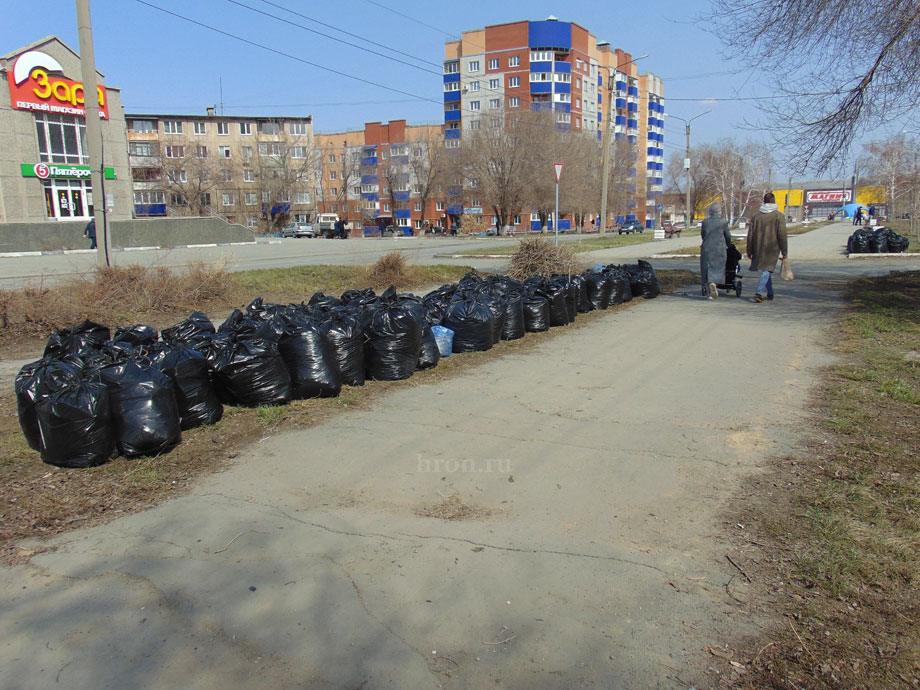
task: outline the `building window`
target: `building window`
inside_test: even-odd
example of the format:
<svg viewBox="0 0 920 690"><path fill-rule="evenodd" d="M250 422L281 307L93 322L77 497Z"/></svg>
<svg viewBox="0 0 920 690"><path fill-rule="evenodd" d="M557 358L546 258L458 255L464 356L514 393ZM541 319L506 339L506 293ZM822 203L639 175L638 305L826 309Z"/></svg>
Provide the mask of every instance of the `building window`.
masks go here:
<svg viewBox="0 0 920 690"><path fill-rule="evenodd" d="M489 82L489 89L494 90L496 90L500 88L500 79L490 79Z"/></svg>
<svg viewBox="0 0 920 690"><path fill-rule="evenodd" d="M331 196L335 197L338 196L338 188L336 187L331 187L330 190Z"/></svg>
<svg viewBox="0 0 920 690"><path fill-rule="evenodd" d="M369 184L363 184L361 187L361 193L374 193L378 191L377 185Z"/></svg>
<svg viewBox="0 0 920 690"><path fill-rule="evenodd" d="M199 135L206 135L206 122L200 121L194 121L193 124L193 128L194 134Z"/></svg>
<svg viewBox="0 0 920 690"><path fill-rule="evenodd" d="M353 186L351 190L352 194L358 196L361 192L361 187L359 186Z"/></svg>
<svg viewBox="0 0 920 690"><path fill-rule="evenodd" d="M310 193L307 191L298 191L300 192L295 192L294 203L303 205L310 204Z"/></svg>
<svg viewBox="0 0 920 690"><path fill-rule="evenodd" d="M520 57L518 56L511 56L509 59L509 67L518 67L520 64Z"/></svg>
<svg viewBox="0 0 920 690"><path fill-rule="evenodd" d="M131 123L131 131L135 133L153 133L155 130L154 122L150 120L133 120Z"/></svg>
<svg viewBox="0 0 920 690"><path fill-rule="evenodd" d="M261 199L263 203L266 203L271 201L271 192L266 190L261 191Z"/></svg>
<svg viewBox="0 0 920 690"><path fill-rule="evenodd" d="M336 158L334 152L333 154L329 154L329 161L330 163L334 163L336 162Z"/></svg>
<svg viewBox="0 0 920 690"><path fill-rule="evenodd" d="M165 154L167 158L185 158L185 147L180 145L178 146L173 145L169 145L165 147Z"/></svg>
<svg viewBox="0 0 920 690"><path fill-rule="evenodd" d="M251 135L252 131L251 130L251 123L247 122L241 122L239 126L240 126L240 135Z"/></svg>
<svg viewBox="0 0 920 690"><path fill-rule="evenodd" d="M307 156L307 147L303 146L292 146L290 149L290 154L292 159L305 159Z"/></svg>
<svg viewBox="0 0 920 690"><path fill-rule="evenodd" d="M187 181L187 174L185 170L168 170L167 173L167 178L169 182L173 184L186 183Z"/></svg>
<svg viewBox="0 0 920 690"><path fill-rule="evenodd" d="M469 129L472 130L479 130L480 128L480 122L479 118L474 120L470 120L469 123Z"/></svg>
<svg viewBox="0 0 920 690"><path fill-rule="evenodd" d="M218 148L220 157L227 158L229 159L231 156L231 148L228 146L219 146Z"/></svg>
<svg viewBox="0 0 920 690"><path fill-rule="evenodd" d="M222 206L227 207L235 205L235 198L233 194L225 192L221 194L221 200Z"/></svg>
<svg viewBox="0 0 920 690"><path fill-rule="evenodd" d="M289 130L291 135L307 135L307 124L304 122L289 122Z"/></svg>
<svg viewBox="0 0 920 690"><path fill-rule="evenodd" d="M579 78L578 76L576 79L576 87L577 89L581 89L582 85L580 76Z"/></svg>
<svg viewBox="0 0 920 690"><path fill-rule="evenodd" d="M547 82L551 81L552 74L548 72L531 72L529 77L530 82Z"/></svg>
<svg viewBox="0 0 920 690"><path fill-rule="evenodd" d="M208 147L204 145L196 146L196 158L207 158L208 154Z"/></svg>
<svg viewBox="0 0 920 690"><path fill-rule="evenodd" d="M129 154L136 156L143 156L147 157L155 155L154 152L154 144L147 142L129 142Z"/></svg>
<svg viewBox="0 0 920 690"><path fill-rule="evenodd" d="M582 107L581 100L580 98L576 98L576 108L580 108L579 109Z"/></svg>
<svg viewBox="0 0 920 690"><path fill-rule="evenodd" d="M556 102L567 103L571 103L571 95L567 93L554 93L554 99Z"/></svg>
<svg viewBox="0 0 920 690"><path fill-rule="evenodd" d="M182 121L176 121L168 120L163 122L164 128L164 133L171 134L182 134Z"/></svg>
<svg viewBox="0 0 920 690"><path fill-rule="evenodd" d="M459 148L460 146L460 141L455 139L451 139L453 140L447 140L445 143L445 148Z"/></svg>
<svg viewBox="0 0 920 690"><path fill-rule="evenodd" d="M479 64L480 64L478 60L472 60L468 62L468 72L479 72Z"/></svg>
<svg viewBox="0 0 920 690"><path fill-rule="evenodd" d="M414 222L414 226L417 230L422 228L422 220L418 219L417 218Z"/></svg>
<svg viewBox="0 0 920 690"><path fill-rule="evenodd" d="M516 108L520 106L520 98L518 97L511 97L509 100L509 107L514 108Z"/></svg>
<svg viewBox="0 0 920 690"><path fill-rule="evenodd" d="M421 202L415 202L414 205L414 209L417 213L422 211L422 206Z"/></svg>
<svg viewBox="0 0 920 690"><path fill-rule="evenodd" d="M169 199L170 205L175 206L186 206L186 200L183 194L179 193L171 193Z"/></svg>
<svg viewBox="0 0 920 690"><path fill-rule="evenodd" d="M134 204L166 204L166 191L148 190L134 191Z"/></svg>
<svg viewBox="0 0 920 690"><path fill-rule="evenodd" d="M480 82L478 81L473 81L469 83L469 91L474 92L478 92L480 89Z"/></svg>
<svg viewBox="0 0 920 690"><path fill-rule="evenodd" d="M329 179L332 180L337 180L337 171L333 170L329 172Z"/></svg>
<svg viewBox="0 0 920 690"><path fill-rule="evenodd" d="M499 109L501 106L501 100L497 98L493 99L489 99L489 108L494 110L495 109Z"/></svg>
<svg viewBox="0 0 920 690"><path fill-rule="evenodd" d="M244 162L248 162L252 160L253 156L253 148L248 146L243 146L245 147L241 147L241 157Z"/></svg>
<svg viewBox="0 0 920 690"><path fill-rule="evenodd" d="M580 70L583 69L584 62L579 58L576 58L576 68Z"/></svg>
<svg viewBox="0 0 920 690"><path fill-rule="evenodd" d="M557 72L553 74L555 82L571 83L571 75L568 73L561 73Z"/></svg>
<svg viewBox="0 0 920 690"><path fill-rule="evenodd" d="M492 70L496 70L499 69L499 59L497 58L490 58L488 64L488 69Z"/></svg>
<svg viewBox="0 0 920 690"><path fill-rule="evenodd" d="M557 123L571 123L571 115L568 113L559 113L557 116Z"/></svg>
<svg viewBox="0 0 920 690"><path fill-rule="evenodd" d="M386 212L390 212L391 210L391 204L387 202L385 202L384 205L384 211Z"/></svg>
<svg viewBox="0 0 920 690"><path fill-rule="evenodd" d="M258 222L258 218L253 216L248 216L247 219L247 227L252 228L256 227Z"/></svg>
<svg viewBox="0 0 920 690"><path fill-rule="evenodd" d="M509 77L509 82L508 84L509 88L513 88L521 86L520 85L520 78L519 76Z"/></svg>
<svg viewBox="0 0 920 690"><path fill-rule="evenodd" d="M530 55L530 62L549 62L553 61L554 55L552 51L532 51Z"/></svg>
<svg viewBox="0 0 920 690"><path fill-rule="evenodd" d="M61 164L84 164L88 162L85 127L85 123L82 118L78 119L69 115L58 115L36 114L35 118L38 140L40 157L40 161Z"/></svg>
<svg viewBox="0 0 920 690"><path fill-rule="evenodd" d="M232 182L232 171L230 170L222 169L220 172L221 182Z"/></svg>
<svg viewBox="0 0 920 690"><path fill-rule="evenodd" d="M255 205L258 203L257 192L244 192L244 201L246 205Z"/></svg>
<svg viewBox="0 0 920 690"><path fill-rule="evenodd" d="M255 177L253 171L249 169L245 169L242 171L243 181L246 182L255 182Z"/></svg>
<svg viewBox="0 0 920 690"><path fill-rule="evenodd" d="M436 210L439 211L444 211L445 205L443 201L437 201L436 204Z"/></svg>
<svg viewBox="0 0 920 690"><path fill-rule="evenodd" d="M259 133L266 135L279 135L281 132L281 128L280 123L272 121L265 122L259 122Z"/></svg>
<svg viewBox="0 0 920 690"><path fill-rule="evenodd" d="M576 117L576 124L575 122L576 128L580 128L581 126L581 121L580 117Z"/></svg>
<svg viewBox="0 0 920 690"><path fill-rule="evenodd" d="M229 135L229 122L216 122L217 132L218 135Z"/></svg>
<svg viewBox="0 0 920 690"><path fill-rule="evenodd" d="M210 193L203 193L199 195L200 206L205 207L211 207L211 197Z"/></svg>
<svg viewBox="0 0 920 690"><path fill-rule="evenodd" d="M459 62L455 62L451 62L445 63L444 68L444 73L447 74L459 73Z"/></svg>
<svg viewBox="0 0 920 690"><path fill-rule="evenodd" d="M450 82L444 84L444 91L449 92L460 91L460 82Z"/></svg>
<svg viewBox="0 0 920 690"><path fill-rule="evenodd" d="M470 101L469 106L471 111L479 111L480 109L480 101L476 100L474 101Z"/></svg>
<svg viewBox="0 0 920 690"><path fill-rule="evenodd" d="M259 156L280 156L282 153L282 144L279 142L259 142Z"/></svg>

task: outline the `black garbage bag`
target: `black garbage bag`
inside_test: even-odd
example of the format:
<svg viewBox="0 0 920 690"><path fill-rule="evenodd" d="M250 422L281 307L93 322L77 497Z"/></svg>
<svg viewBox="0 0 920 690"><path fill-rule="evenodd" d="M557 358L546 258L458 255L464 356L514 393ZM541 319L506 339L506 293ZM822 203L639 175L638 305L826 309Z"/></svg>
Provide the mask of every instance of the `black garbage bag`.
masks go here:
<svg viewBox="0 0 920 690"><path fill-rule="evenodd" d="M211 380L209 364L204 354L186 345L179 343L172 345L162 343L144 351L154 367L168 376L173 382L180 419L181 431L216 423L222 418L223 406Z"/></svg>
<svg viewBox="0 0 920 690"><path fill-rule="evenodd" d="M549 330L550 326L549 301L544 297L539 295L534 295L523 299L523 305L524 323L526 332L540 332Z"/></svg>
<svg viewBox="0 0 920 690"><path fill-rule="evenodd" d="M340 308L336 308L324 314L320 327L329 340L338 363L343 384L351 386L362 386L365 382L365 360L363 331L359 317Z"/></svg>
<svg viewBox="0 0 920 690"><path fill-rule="evenodd" d="M112 343L125 343L132 346L149 345L158 341L158 333L156 329L151 326L142 324L137 324L129 327L117 327L112 338Z"/></svg>
<svg viewBox="0 0 920 690"><path fill-rule="evenodd" d="M321 290L313 294L308 302L309 306L313 307L322 311L327 311L342 305L341 299L331 296L325 295Z"/></svg>
<svg viewBox="0 0 920 690"><path fill-rule="evenodd" d="M577 311L580 313L587 313L593 310L594 308L588 295L587 281L585 275L577 275L573 277L573 281L577 281L579 291L577 305Z"/></svg>
<svg viewBox="0 0 920 690"><path fill-rule="evenodd" d="M204 312L196 311L183 321L162 331L161 336L164 342L173 344L177 343L192 344L200 340L206 340L216 332L215 328Z"/></svg>
<svg viewBox="0 0 920 690"><path fill-rule="evenodd" d="M43 356L61 357L71 354L79 354L98 349L111 338L110 328L88 320L68 328L56 331L48 340L44 351Z"/></svg>
<svg viewBox="0 0 920 690"><path fill-rule="evenodd" d="M167 452L181 441L181 424L174 386L171 378L151 365L137 360L126 360L101 369L99 373L110 394L112 425L117 448L126 457L157 455Z"/></svg>
<svg viewBox="0 0 920 690"><path fill-rule="evenodd" d="M507 340L516 340L524 337L526 331L525 324L523 302L523 296L521 292L517 291L512 292L510 291L504 294L506 307L505 312L505 319L501 335L502 339Z"/></svg>
<svg viewBox="0 0 920 690"><path fill-rule="evenodd" d="M306 321L291 321L286 325L285 330L279 341L279 351L291 377L292 392L295 399L304 399L322 397L335 397L339 395L342 385L342 377L335 351L327 336L317 323Z"/></svg>
<svg viewBox="0 0 920 690"><path fill-rule="evenodd" d="M494 343L493 339L494 315L489 305L476 299L463 299L454 302L449 306L443 322L444 326L454 331L452 352L457 353L479 351L485 351L491 349Z"/></svg>
<svg viewBox="0 0 920 690"><path fill-rule="evenodd" d="M110 403L110 393L106 385L97 380L82 379L75 382L69 382L62 388L39 401L36 407L36 416L40 437L41 460L52 465L68 468L85 468L100 465L108 461L114 455L116 446Z"/></svg>
<svg viewBox="0 0 920 690"><path fill-rule="evenodd" d="M493 345L498 344L501 340L506 318L506 301L503 296L481 293L476 296L477 300L488 306L493 315L492 328L492 335Z"/></svg>
<svg viewBox="0 0 920 690"><path fill-rule="evenodd" d="M284 320L281 309L274 309L275 304L271 310L260 311L258 316L254 316L237 309L233 311L229 317L218 327L217 334L230 333L239 338L265 338L278 340L284 332Z"/></svg>
<svg viewBox="0 0 920 690"><path fill-rule="evenodd" d="M354 289L344 291L340 298L343 305L357 304L362 306L370 304L377 300L376 294L372 288Z"/></svg>
<svg viewBox="0 0 920 690"><path fill-rule="evenodd" d="M888 246L889 252L896 253L903 253L909 248L909 238L901 235L892 231L888 237Z"/></svg>
<svg viewBox="0 0 920 690"><path fill-rule="evenodd" d="M873 231L869 243L873 253L889 253L888 241L887 228L880 228Z"/></svg>
<svg viewBox="0 0 920 690"><path fill-rule="evenodd" d="M73 356L67 356L60 358L46 357L26 365L20 369L14 383L19 423L29 446L34 450L41 450L40 436L37 417L37 406L40 401L67 387L76 385L81 378L82 361Z"/></svg>
<svg viewBox="0 0 920 690"><path fill-rule="evenodd" d="M848 253L871 253L870 240L874 237L874 233L868 231L864 229L859 229L852 234L848 240Z"/></svg>
<svg viewBox="0 0 920 690"><path fill-rule="evenodd" d="M426 323L423 328L421 346L419 354L418 369L423 370L433 368L438 365L440 358L440 352L430 325Z"/></svg>
<svg viewBox="0 0 920 690"><path fill-rule="evenodd" d="M636 265L627 265L625 269L629 272L630 278L630 286L633 297L640 296L644 298L649 299L656 297L660 294L660 286L656 275L652 266L646 261L640 259Z"/></svg>
<svg viewBox="0 0 920 690"><path fill-rule="evenodd" d="M362 325L366 339L365 344L365 364L367 377L376 380L402 380L410 377L417 367L422 342L423 320L414 308L403 306L395 302L381 301L367 307L362 316Z"/></svg>
<svg viewBox="0 0 920 690"><path fill-rule="evenodd" d="M589 301L593 310L606 310L609 306L614 285L606 273L600 272L590 272L585 275L585 290Z"/></svg>
<svg viewBox="0 0 920 690"><path fill-rule="evenodd" d="M565 291L565 303L568 323L571 323L575 321L578 311L578 303L581 291L580 276L564 276L560 275L553 278L554 283L563 287Z"/></svg>
<svg viewBox="0 0 920 690"><path fill-rule="evenodd" d="M264 324L268 335L236 334L231 332L220 334L211 340L211 347L207 355L214 377L215 387L222 400L231 404L247 406L279 405L286 404L292 399L291 377L278 350L278 342L268 324Z"/></svg>
<svg viewBox="0 0 920 690"><path fill-rule="evenodd" d="M609 301L609 305L613 305L620 304L631 301L633 297L630 273L624 268L620 266L608 266L605 272L611 285L611 292Z"/></svg>

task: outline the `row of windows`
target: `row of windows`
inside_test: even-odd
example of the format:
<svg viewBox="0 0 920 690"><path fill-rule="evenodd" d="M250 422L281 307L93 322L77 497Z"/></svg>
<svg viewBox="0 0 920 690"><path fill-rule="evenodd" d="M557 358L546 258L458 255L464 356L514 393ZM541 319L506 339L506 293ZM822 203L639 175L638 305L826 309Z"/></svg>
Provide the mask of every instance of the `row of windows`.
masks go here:
<svg viewBox="0 0 920 690"><path fill-rule="evenodd" d="M166 192L159 190L134 191L134 204L166 204ZM174 206L182 206L187 205L186 196L180 193L169 193L169 203ZM236 206L236 194L232 192L221 192L221 206ZM246 192L241 195L245 205L253 206L259 204L259 195L255 192ZM307 205L311 203L310 192L295 192L293 203ZM200 206L211 206L211 193L201 193L199 196ZM261 194L262 203L268 203L272 202L272 194L264 190ZM290 195L284 194L278 200L283 203L290 203Z"/></svg>
<svg viewBox="0 0 920 690"><path fill-rule="evenodd" d="M310 147L302 146L285 147L281 142L259 142L258 147L259 156L284 156L286 150L291 159L307 159ZM134 156L145 157L155 156L157 152L155 144L148 142L129 142L129 153ZM163 147L165 158L186 158L186 145L167 145ZM240 154L243 161L250 161L253 156L253 147L245 146L240 148ZM232 151L230 146L218 146L218 156L227 159L232 158ZM200 158L207 158L209 154L208 146L198 145L195 149L195 157Z"/></svg>
<svg viewBox="0 0 920 690"><path fill-rule="evenodd" d="M490 111L491 110L501 109L501 98L495 98L493 99L489 99L488 103ZM472 111L481 111L481 101L477 100L469 101L469 109ZM508 107L513 108L520 107L520 97L512 97L508 99Z"/></svg>
<svg viewBox="0 0 920 690"><path fill-rule="evenodd" d="M131 132L138 133L153 133L157 131L157 123L153 120L134 119L130 121L129 127ZM258 122L258 133L268 135L280 135L282 131L282 124L276 121ZM178 120L163 120L163 131L167 134L183 134L183 122ZM290 135L307 135L309 126L304 122L289 122L288 127ZM205 135L207 131L208 121L192 121L193 133L197 135ZM229 135L231 122L215 122L217 135ZM252 122L239 122L237 123L241 135L252 135Z"/></svg>
<svg viewBox="0 0 920 690"><path fill-rule="evenodd" d="M460 66L458 61L444 63L444 74L454 74L460 71ZM479 59L468 60L467 71L473 73L480 71L481 63ZM496 70L500 69L500 58L489 58L487 62L487 68L490 70ZM520 56L515 55L508 58L508 67L520 67Z"/></svg>
<svg viewBox="0 0 920 690"><path fill-rule="evenodd" d="M563 73L557 72L553 73L547 72L534 72L530 74L530 82L549 82L553 81L563 83L571 83L571 75L568 73Z"/></svg>

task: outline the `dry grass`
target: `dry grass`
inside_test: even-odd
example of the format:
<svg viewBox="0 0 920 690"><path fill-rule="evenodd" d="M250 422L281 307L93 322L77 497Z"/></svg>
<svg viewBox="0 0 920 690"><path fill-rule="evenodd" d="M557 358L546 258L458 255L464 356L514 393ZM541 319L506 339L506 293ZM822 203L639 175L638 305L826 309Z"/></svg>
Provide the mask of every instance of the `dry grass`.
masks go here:
<svg viewBox="0 0 920 690"><path fill-rule="evenodd" d="M735 654L735 666L723 668L722 684L735 675L732 688L870 688L917 687L920 683L920 538L920 465L918 461L920 398L920 271L856 281L847 293L852 303L833 334L841 363L827 369L813 400L818 435L803 454L778 460L772 471L749 482L728 520L745 524L744 537L735 537L735 552L762 599L782 615L779 624L764 637L750 641Z"/></svg>
<svg viewBox="0 0 920 690"><path fill-rule="evenodd" d="M404 254L399 251L391 251L379 257L377 261L367 269L368 280L377 285L391 285L398 288L404 287L408 283L407 260Z"/></svg>
<svg viewBox="0 0 920 690"><path fill-rule="evenodd" d="M247 445L265 436L267 428L272 434L312 426L350 410L366 408L392 391L423 385L434 385L501 356L526 354L552 338L563 337L573 329L588 327L608 314L637 305L636 301L607 310L580 315L575 323L514 341L502 341L491 350L442 359L436 368L415 373L409 380L392 382L370 382L362 388L344 388L340 397L295 401L279 409L226 407L224 417L218 424L183 432L183 442L168 454L154 458L130 460L120 458L99 467L81 470L68 470L45 465L27 445L19 427L12 387L0 387L0 561L11 562L26 560L31 554L16 545L23 538L48 536L106 521L150 507L190 489L198 478L224 467ZM660 271L659 278L663 289L697 283L699 277L687 272ZM464 515L462 505L449 506L431 507L445 515Z"/></svg>
<svg viewBox="0 0 920 690"><path fill-rule="evenodd" d="M572 249L563 243L557 246L551 241L538 238L529 238L521 241L518 250L512 255L507 274L514 279L521 281L536 276L550 277L555 274L577 273L582 270Z"/></svg>

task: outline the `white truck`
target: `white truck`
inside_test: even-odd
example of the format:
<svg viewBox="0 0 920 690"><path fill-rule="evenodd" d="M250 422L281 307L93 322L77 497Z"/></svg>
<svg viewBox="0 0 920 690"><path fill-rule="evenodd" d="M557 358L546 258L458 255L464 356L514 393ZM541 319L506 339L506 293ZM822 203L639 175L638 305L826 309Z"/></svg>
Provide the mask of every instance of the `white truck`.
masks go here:
<svg viewBox="0 0 920 690"><path fill-rule="evenodd" d="M328 239L331 239L335 237L335 225L338 219L337 213L321 213L317 215L315 226L318 235Z"/></svg>

